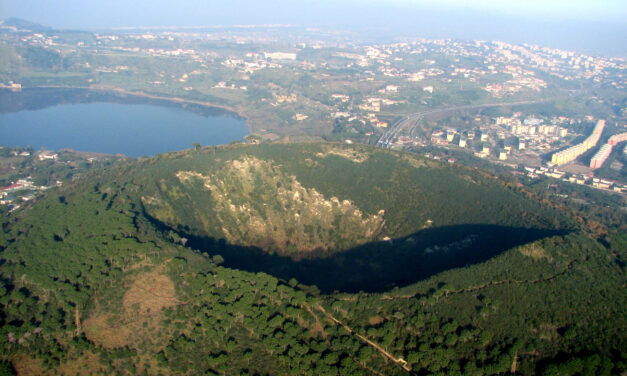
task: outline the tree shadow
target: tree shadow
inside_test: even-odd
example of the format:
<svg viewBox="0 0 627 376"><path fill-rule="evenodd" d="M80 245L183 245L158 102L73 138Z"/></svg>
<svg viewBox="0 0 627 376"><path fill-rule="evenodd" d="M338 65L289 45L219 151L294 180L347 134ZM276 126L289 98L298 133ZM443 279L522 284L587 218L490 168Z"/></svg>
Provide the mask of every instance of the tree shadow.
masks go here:
<svg viewBox="0 0 627 376"><path fill-rule="evenodd" d="M409 236L388 241L371 242L342 252L316 252L308 254L306 258L299 258L269 253L258 248L229 244L224 240L178 233L188 239L185 245L211 256L221 255L224 260L222 266L252 272L264 272L280 279L288 280L294 278L304 284L317 286L322 293L343 292L379 292L388 291L393 288L406 286L446 270L483 262L511 248L551 236L564 235L565 231L508 227L495 225L472 225L446 226L421 230ZM154 224L163 229L172 230L152 218Z"/></svg>

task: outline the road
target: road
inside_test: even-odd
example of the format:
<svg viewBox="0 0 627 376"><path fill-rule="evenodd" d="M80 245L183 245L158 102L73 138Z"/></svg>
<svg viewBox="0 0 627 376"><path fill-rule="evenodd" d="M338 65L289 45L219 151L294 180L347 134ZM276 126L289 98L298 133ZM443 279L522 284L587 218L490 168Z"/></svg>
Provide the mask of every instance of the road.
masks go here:
<svg viewBox="0 0 627 376"><path fill-rule="evenodd" d="M532 104L537 103L554 101L563 98L553 98L551 99L534 100L500 103L492 103L477 105L468 105L448 107L424 110L416 113L411 114L397 121L381 136L377 143L377 146L382 147L389 147L399 135L406 126L416 126L421 119L426 115L447 112L452 112L464 110L472 110L493 107L517 105Z"/></svg>

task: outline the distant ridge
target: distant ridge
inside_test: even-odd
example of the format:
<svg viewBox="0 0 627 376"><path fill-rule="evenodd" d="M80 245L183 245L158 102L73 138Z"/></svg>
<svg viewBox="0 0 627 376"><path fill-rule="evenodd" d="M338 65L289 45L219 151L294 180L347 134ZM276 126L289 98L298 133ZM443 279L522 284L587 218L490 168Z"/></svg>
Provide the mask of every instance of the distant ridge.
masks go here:
<svg viewBox="0 0 627 376"><path fill-rule="evenodd" d="M50 27L46 26L36 23L28 21L23 19L11 17L4 20L0 21L1 24L5 26L15 27L19 29L28 30L35 32L42 31L47 31L54 30Z"/></svg>

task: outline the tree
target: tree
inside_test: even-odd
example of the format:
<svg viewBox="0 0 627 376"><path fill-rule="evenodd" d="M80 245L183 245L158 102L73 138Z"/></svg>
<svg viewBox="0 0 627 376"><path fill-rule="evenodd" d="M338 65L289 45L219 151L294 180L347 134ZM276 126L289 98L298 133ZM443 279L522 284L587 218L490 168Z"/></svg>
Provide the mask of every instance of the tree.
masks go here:
<svg viewBox="0 0 627 376"><path fill-rule="evenodd" d="M223 263L224 262L224 258L220 255L215 255L212 257L212 261L215 265L219 265Z"/></svg>

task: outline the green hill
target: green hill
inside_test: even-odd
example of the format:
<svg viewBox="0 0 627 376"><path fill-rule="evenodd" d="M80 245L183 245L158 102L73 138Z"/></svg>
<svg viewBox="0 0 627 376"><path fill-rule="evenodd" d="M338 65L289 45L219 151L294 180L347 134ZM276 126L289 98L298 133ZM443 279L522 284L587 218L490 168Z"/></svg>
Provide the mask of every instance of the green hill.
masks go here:
<svg viewBox="0 0 627 376"><path fill-rule="evenodd" d="M484 260L508 248L572 228L575 224L557 210L508 189L503 182L481 171L456 167L408 154L399 154L367 147L332 144L263 145L220 150L217 155L212 148L185 157L175 155L144 163L138 176L134 173L136 184L141 185L141 200L146 213L160 228L174 231L189 241L190 246L223 256L226 266L255 271L263 271L286 279L295 278L302 282L316 285L324 291L383 291L391 287L410 283L447 268Z"/></svg>
<svg viewBox="0 0 627 376"><path fill-rule="evenodd" d="M369 242L407 237L423 229L454 225L487 224L535 229L569 229L573 224L557 211L507 189L502 182L480 171L461 168L407 154L401 154L365 147L330 144L307 144L303 145L263 145L222 150L216 156L211 149L184 157L176 155L145 163L135 181L142 186L142 202L148 215L173 229L185 231L189 235L224 239L228 244L259 247L267 252L302 257L312 253L322 255L346 250Z"/></svg>
<svg viewBox="0 0 627 376"><path fill-rule="evenodd" d="M50 192L9 216L3 225L0 259L0 274L2 282L0 344L4 371L25 374L362 374L563 374L610 374L625 371L626 299L624 262L627 241L622 228L616 229L539 197L513 182L480 170L364 146L317 143L280 145L235 145L174 153L120 163Z"/></svg>

